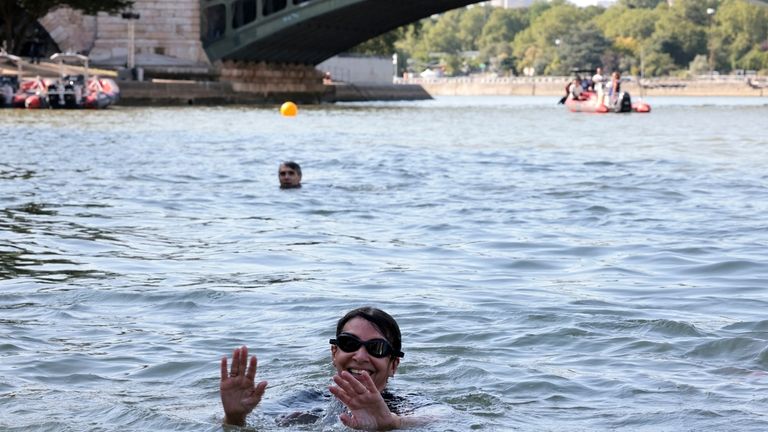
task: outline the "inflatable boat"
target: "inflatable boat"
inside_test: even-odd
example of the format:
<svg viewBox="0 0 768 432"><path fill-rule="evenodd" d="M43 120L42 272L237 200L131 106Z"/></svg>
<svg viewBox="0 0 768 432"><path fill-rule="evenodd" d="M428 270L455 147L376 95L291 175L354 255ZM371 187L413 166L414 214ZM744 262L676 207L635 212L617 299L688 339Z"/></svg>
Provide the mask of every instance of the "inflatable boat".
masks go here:
<svg viewBox="0 0 768 432"><path fill-rule="evenodd" d="M22 72L21 59L16 56L8 54L4 51L0 50L0 62L2 62L3 66L7 64L17 72L13 73L8 73L4 68L2 74L0 74L0 107L14 107L14 98L19 90L20 82L22 78Z"/></svg>
<svg viewBox="0 0 768 432"><path fill-rule="evenodd" d="M577 99L569 95L565 101L565 105L571 112L606 113L626 113L630 112L647 113L651 111L650 105L642 101L633 103L628 92L620 92L614 96L605 94L600 101L597 93L592 91L583 91Z"/></svg>
<svg viewBox="0 0 768 432"><path fill-rule="evenodd" d="M48 106L55 109L63 108L70 109L88 108L93 109L100 109L105 108L119 101L120 89L114 80L107 78L101 78L97 76L89 76L88 57L78 54L65 54L59 53L51 56L51 60L59 63L61 70L60 77L49 85L47 89L48 98ZM64 63L83 65L84 74L70 75L66 74L64 70Z"/></svg>

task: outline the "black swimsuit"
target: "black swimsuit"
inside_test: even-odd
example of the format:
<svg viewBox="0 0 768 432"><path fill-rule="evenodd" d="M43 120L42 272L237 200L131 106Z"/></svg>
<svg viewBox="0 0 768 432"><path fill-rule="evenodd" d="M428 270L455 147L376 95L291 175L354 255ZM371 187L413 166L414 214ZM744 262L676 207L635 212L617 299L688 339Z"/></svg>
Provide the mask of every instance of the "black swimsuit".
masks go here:
<svg viewBox="0 0 768 432"><path fill-rule="evenodd" d="M276 421L279 426L286 426L313 424L317 422L324 417L328 406L334 399L330 393L313 389L301 391L294 395L282 399L279 404L287 408L289 407L293 410L300 409L289 414L278 415ZM406 415L413 412L416 407L407 398L396 395L386 390L381 394L390 411L398 415Z"/></svg>

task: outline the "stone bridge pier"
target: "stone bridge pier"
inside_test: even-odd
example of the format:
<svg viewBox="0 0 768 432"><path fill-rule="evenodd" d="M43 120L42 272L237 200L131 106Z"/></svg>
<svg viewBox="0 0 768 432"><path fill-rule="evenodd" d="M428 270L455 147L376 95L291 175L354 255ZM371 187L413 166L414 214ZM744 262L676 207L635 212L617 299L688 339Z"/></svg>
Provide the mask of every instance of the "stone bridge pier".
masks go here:
<svg viewBox="0 0 768 432"><path fill-rule="evenodd" d="M322 83L323 74L312 65L288 64L274 64L262 62L224 60L218 64L219 76L221 80L230 82L234 91L248 93L266 100L278 101L282 99L294 99L298 102L321 102L327 87Z"/></svg>
<svg viewBox="0 0 768 432"><path fill-rule="evenodd" d="M324 90L320 73L312 65L271 64L260 62L238 61L210 61L201 42L201 0L135 0L133 11L139 14L140 18L134 21L134 50L135 66L143 69L145 79L160 78L164 79L225 81L231 84L232 91L253 94L257 99L278 97L282 95L298 95L299 99L313 100L322 97ZM123 19L120 14L110 15L101 12L96 16L88 16L68 8L60 8L44 17L40 22L62 51L75 51L89 55L93 66L120 69L127 65L130 42L129 37L129 20Z"/></svg>

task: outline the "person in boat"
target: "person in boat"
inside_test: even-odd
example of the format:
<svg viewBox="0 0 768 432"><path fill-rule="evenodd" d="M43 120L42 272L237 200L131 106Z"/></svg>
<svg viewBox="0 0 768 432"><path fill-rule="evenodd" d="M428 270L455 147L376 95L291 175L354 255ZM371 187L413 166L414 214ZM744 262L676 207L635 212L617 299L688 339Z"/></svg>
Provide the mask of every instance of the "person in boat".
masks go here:
<svg viewBox="0 0 768 432"><path fill-rule="evenodd" d="M426 419L407 415L399 411L392 403L395 398L385 389L389 379L394 376L403 356L400 328L394 318L382 310L371 307L361 307L349 311L337 322L335 338L330 339L331 362L336 370L329 392L348 409L337 417L346 426L354 429L377 430L399 429L426 424ZM257 363L256 355L248 358L248 350L245 345L233 351L231 367L228 367L227 357L222 358L220 364L220 394L225 415L223 421L225 425L242 426L246 424L246 418L262 400L268 385L267 381L255 382ZM321 417L312 413L295 413L287 417L306 423L317 421ZM291 424L283 419L282 424Z"/></svg>
<svg viewBox="0 0 768 432"><path fill-rule="evenodd" d="M585 77L581 79L581 84L583 92L584 91L588 91L591 89L592 85L591 78L589 77Z"/></svg>
<svg viewBox="0 0 768 432"><path fill-rule="evenodd" d="M601 67L597 67L596 70L595 74L592 76L591 81L591 88L592 90L597 92L602 86L605 79L603 75L603 71Z"/></svg>
<svg viewBox="0 0 768 432"><path fill-rule="evenodd" d="M617 98L618 100L618 95L621 90L621 76L619 71L613 71L611 75L611 81L609 85L608 93L610 100L611 105L615 105Z"/></svg>
<svg viewBox="0 0 768 432"><path fill-rule="evenodd" d="M568 96L573 100L582 100L581 96L583 89L581 82L581 78L577 76L571 82L568 87Z"/></svg>
<svg viewBox="0 0 768 432"><path fill-rule="evenodd" d="M592 90L596 93L597 97L598 105L603 105L604 93L604 83L605 79L602 68L602 67L597 66L596 71L591 80L592 81L591 85Z"/></svg>
<svg viewBox="0 0 768 432"><path fill-rule="evenodd" d="M284 189L297 188L301 187L302 172L299 164L293 161L285 161L280 164L278 174L280 184L280 188Z"/></svg>

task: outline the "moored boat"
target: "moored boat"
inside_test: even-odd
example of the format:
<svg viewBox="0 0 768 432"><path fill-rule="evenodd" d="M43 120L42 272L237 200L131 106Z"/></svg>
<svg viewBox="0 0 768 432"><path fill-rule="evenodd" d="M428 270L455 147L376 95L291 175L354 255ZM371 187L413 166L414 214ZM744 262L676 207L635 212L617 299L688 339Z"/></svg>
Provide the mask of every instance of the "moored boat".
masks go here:
<svg viewBox="0 0 768 432"><path fill-rule="evenodd" d="M34 109L41 108L47 108L48 104L47 91L49 82L45 79L38 76L36 77L22 80L18 90L14 96L13 101L13 107Z"/></svg>
<svg viewBox="0 0 768 432"><path fill-rule="evenodd" d="M0 51L0 60L13 65L17 71L15 75L7 74L0 76L0 106L4 107L25 108L42 108L47 107L47 91L48 83L45 79L38 76L34 78L23 78L22 58L8 54L4 51Z"/></svg>
<svg viewBox="0 0 768 432"><path fill-rule="evenodd" d="M1 61L10 65L17 70L15 74L4 73L0 75L0 107L12 107L15 95L18 91L22 74L21 58L8 54L4 51L0 51L0 61Z"/></svg>
<svg viewBox="0 0 768 432"><path fill-rule="evenodd" d="M105 108L119 101L120 89L114 80L95 76L89 76L88 57L81 54L59 53L51 56L51 60L58 62L61 69L60 78L48 86L48 103L51 108L67 108L72 109L85 108L98 109ZM65 63L82 65L85 73L73 75L65 73L64 67Z"/></svg>

